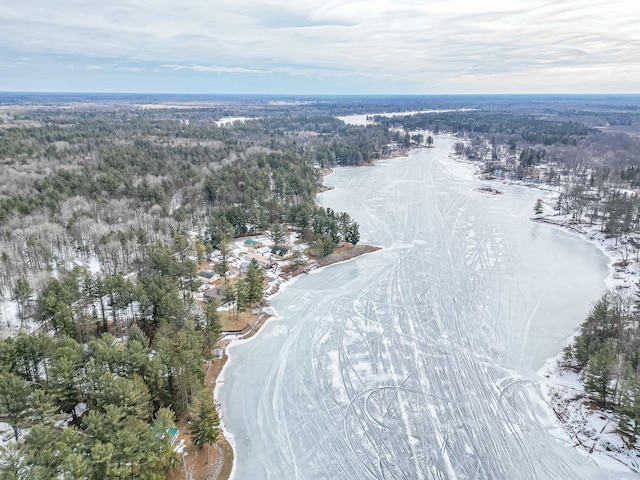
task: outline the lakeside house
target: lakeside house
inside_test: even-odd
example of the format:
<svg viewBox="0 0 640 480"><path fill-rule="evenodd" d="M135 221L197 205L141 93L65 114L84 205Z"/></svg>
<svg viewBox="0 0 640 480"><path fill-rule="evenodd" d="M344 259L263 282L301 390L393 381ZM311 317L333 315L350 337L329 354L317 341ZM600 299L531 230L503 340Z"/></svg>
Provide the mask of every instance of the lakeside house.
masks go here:
<svg viewBox="0 0 640 480"><path fill-rule="evenodd" d="M212 283L216 281L216 280L221 277L216 273L214 271L208 270L204 270L197 273L198 278L204 283Z"/></svg>
<svg viewBox="0 0 640 480"><path fill-rule="evenodd" d="M249 262L254 259L256 260L261 267L265 269L269 267L271 263L269 259L262 255L258 253L249 253L243 257L245 261Z"/></svg>
<svg viewBox="0 0 640 480"><path fill-rule="evenodd" d="M213 300L222 303L224 297L223 297L221 289L219 286L213 286L203 292L203 301L207 303Z"/></svg>
<svg viewBox="0 0 640 480"><path fill-rule="evenodd" d="M253 239L248 239L244 241L244 246L250 249L255 250L259 249L259 248L263 247L263 244L257 240Z"/></svg>
<svg viewBox="0 0 640 480"><path fill-rule="evenodd" d="M382 147L382 154L385 155L389 155L401 151L401 147L399 143L396 141L392 141Z"/></svg>
<svg viewBox="0 0 640 480"><path fill-rule="evenodd" d="M291 256L292 252L290 248L285 246L279 245L275 245L271 250L271 254L278 258L279 259L285 259Z"/></svg>

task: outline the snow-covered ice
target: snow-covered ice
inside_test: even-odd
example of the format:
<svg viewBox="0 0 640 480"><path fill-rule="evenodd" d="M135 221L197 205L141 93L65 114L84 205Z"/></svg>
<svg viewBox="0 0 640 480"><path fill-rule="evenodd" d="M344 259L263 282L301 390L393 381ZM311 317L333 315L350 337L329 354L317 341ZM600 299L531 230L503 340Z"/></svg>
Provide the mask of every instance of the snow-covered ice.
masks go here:
<svg viewBox="0 0 640 480"><path fill-rule="evenodd" d="M234 345L215 397L221 402L225 431L231 433L236 453L235 478L363 479L400 478L544 479L618 479L632 476L597 465L554 431L557 427L541 393L541 378L537 373L547 358L557 354L604 289L608 262L597 248L575 235L529 221L538 192L517 186L500 187L504 194L493 196L473 191L484 184L447 159L454 139L438 136L434 148L415 151L409 157L384 161L371 168L344 168L326 181L337 188L318 197L323 206L349 211L369 243L384 247L378 252L298 278L270 301L280 316L250 341Z"/></svg>

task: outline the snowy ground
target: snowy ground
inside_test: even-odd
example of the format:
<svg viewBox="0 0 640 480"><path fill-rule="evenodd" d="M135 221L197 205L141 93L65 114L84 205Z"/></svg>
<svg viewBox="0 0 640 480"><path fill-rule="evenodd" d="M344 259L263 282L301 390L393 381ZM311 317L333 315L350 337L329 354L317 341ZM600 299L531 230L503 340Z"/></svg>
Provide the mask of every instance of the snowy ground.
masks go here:
<svg viewBox="0 0 640 480"><path fill-rule="evenodd" d="M228 117L223 117L215 122L218 127L230 126L237 122L243 123L248 120L255 120L260 118L258 117L251 117L232 116Z"/></svg>
<svg viewBox="0 0 640 480"><path fill-rule="evenodd" d="M624 472L640 472L640 453L637 441L635 450L629 447L617 430L619 417L611 411L605 411L592 407L585 394L583 384L576 372L558 368L558 357L550 360L540 372L545 379L542 383L542 390L545 398L555 413L557 421L557 427L554 431L559 438L567 442L587 457L609 470Z"/></svg>
<svg viewBox="0 0 640 480"><path fill-rule="evenodd" d="M20 330L21 323L18 314L18 310L16 302L9 299L4 299L0 298L0 338L10 336L16 336ZM22 324L24 331L29 332L35 331L40 326L33 319L27 318Z"/></svg>

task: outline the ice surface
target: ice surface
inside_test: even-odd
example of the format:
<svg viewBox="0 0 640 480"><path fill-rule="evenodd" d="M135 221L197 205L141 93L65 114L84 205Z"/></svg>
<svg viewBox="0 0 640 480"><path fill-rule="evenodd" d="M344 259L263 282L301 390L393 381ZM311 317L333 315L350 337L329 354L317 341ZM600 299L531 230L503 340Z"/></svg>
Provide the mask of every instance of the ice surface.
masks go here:
<svg viewBox="0 0 640 480"><path fill-rule="evenodd" d="M235 479L405 479L582 479L623 478L624 474L600 468L552 432L556 427L541 397L538 371L547 358L557 354L604 288L607 261L596 248L576 236L529 221L538 192L521 187L502 186L503 195L491 196L473 190L484 184L469 174L469 167L451 163L447 156L455 139L438 136L435 148L413 152L410 157L381 162L371 168L342 168L326 182L337 188L318 197L323 205L348 212L359 223L363 241L384 247L382 251L299 278L271 301L280 316L252 340L234 346L216 395L221 404L225 429L232 434L236 452Z"/></svg>
<svg viewBox="0 0 640 480"><path fill-rule="evenodd" d="M455 110L447 109L442 109L440 110L423 110L415 111L393 112L349 115L336 117L347 124L361 126L374 124L373 117L378 116L387 117L411 115L425 113L440 113L458 111L468 111L471 109L459 109Z"/></svg>

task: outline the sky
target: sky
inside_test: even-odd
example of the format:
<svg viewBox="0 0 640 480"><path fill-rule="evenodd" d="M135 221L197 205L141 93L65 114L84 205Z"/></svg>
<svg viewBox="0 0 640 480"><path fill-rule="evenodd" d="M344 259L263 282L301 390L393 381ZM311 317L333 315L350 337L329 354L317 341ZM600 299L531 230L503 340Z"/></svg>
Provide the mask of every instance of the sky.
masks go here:
<svg viewBox="0 0 640 480"><path fill-rule="evenodd" d="M180 93L325 94L632 93L640 93L640 6L636 0L353 0L0 0L0 91Z"/></svg>

